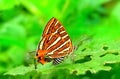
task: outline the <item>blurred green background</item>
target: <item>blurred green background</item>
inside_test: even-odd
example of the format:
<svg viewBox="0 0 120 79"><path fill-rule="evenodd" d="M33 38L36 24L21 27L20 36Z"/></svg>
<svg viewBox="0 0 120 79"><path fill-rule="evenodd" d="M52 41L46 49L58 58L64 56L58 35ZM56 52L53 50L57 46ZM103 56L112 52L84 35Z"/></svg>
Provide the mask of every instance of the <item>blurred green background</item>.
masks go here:
<svg viewBox="0 0 120 79"><path fill-rule="evenodd" d="M118 0L0 0L0 79L120 79L120 24L120 1ZM34 55L30 55L33 54L29 52L36 50L37 46L39 42L44 28L46 24L52 17L54 17L58 19L62 23L69 35L75 47L79 45L78 50L73 53L77 56L73 57L75 62L71 63L69 59L66 59L65 62L57 66L54 66L49 63L45 65L38 64L38 70L35 70L33 64L34 64L33 59Z"/></svg>

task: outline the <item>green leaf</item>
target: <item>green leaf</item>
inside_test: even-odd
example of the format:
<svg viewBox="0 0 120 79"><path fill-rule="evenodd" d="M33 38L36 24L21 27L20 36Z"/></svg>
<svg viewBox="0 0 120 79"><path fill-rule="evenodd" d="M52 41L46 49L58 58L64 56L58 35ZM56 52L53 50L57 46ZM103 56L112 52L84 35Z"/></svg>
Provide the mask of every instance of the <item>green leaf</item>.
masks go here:
<svg viewBox="0 0 120 79"><path fill-rule="evenodd" d="M12 69L3 75L14 75L12 76L19 75L25 75L25 74L30 72L34 70L34 66L27 67L23 66L19 66L19 67Z"/></svg>
<svg viewBox="0 0 120 79"><path fill-rule="evenodd" d="M13 0L8 1L10 0L1 0L0 3L0 10L5 10L13 8L16 4L19 4L19 1Z"/></svg>

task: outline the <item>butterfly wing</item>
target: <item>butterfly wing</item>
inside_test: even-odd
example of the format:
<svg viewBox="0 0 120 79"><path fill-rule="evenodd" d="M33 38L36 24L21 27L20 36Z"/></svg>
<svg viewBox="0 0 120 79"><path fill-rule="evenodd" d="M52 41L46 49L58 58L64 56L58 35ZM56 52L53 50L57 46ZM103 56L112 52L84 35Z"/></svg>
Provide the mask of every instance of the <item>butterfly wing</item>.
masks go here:
<svg viewBox="0 0 120 79"><path fill-rule="evenodd" d="M52 18L47 24L45 28L42 36L42 40L40 42L38 46L38 49L43 50L47 50L47 52L46 57L53 58L58 58L66 56L70 53L71 53L73 49L71 39L70 41L70 37L69 37L61 23L55 18Z"/></svg>
<svg viewBox="0 0 120 79"><path fill-rule="evenodd" d="M59 28L55 26L59 23L58 22L57 19L53 18L51 18L45 27L45 28L42 35L44 38L44 36L55 32L55 31Z"/></svg>

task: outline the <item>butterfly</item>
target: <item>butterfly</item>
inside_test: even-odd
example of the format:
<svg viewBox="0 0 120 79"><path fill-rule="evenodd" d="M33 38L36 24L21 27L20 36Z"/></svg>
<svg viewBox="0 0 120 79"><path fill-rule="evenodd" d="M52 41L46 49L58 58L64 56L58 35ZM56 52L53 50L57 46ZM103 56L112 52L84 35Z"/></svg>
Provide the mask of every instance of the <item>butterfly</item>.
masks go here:
<svg viewBox="0 0 120 79"><path fill-rule="evenodd" d="M53 60L53 64L57 64L61 63L64 59L66 57L73 52L73 47L72 42L70 38L65 30L65 29L61 23L57 19L53 17L54 18L51 18L45 27L44 32L43 30L42 38L38 45L37 52L36 50L36 55L37 61L41 63L42 64L44 64L51 61L52 60Z"/></svg>

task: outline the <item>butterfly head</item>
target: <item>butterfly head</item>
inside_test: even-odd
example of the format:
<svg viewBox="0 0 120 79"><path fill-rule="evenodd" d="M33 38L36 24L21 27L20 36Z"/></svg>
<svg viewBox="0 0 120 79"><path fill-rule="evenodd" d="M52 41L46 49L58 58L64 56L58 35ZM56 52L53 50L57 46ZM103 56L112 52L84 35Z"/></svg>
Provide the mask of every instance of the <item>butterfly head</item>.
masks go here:
<svg viewBox="0 0 120 79"><path fill-rule="evenodd" d="M41 63L41 64L45 64L46 63L45 58L45 54L48 52L45 50L38 50L35 58L39 60L37 61Z"/></svg>

